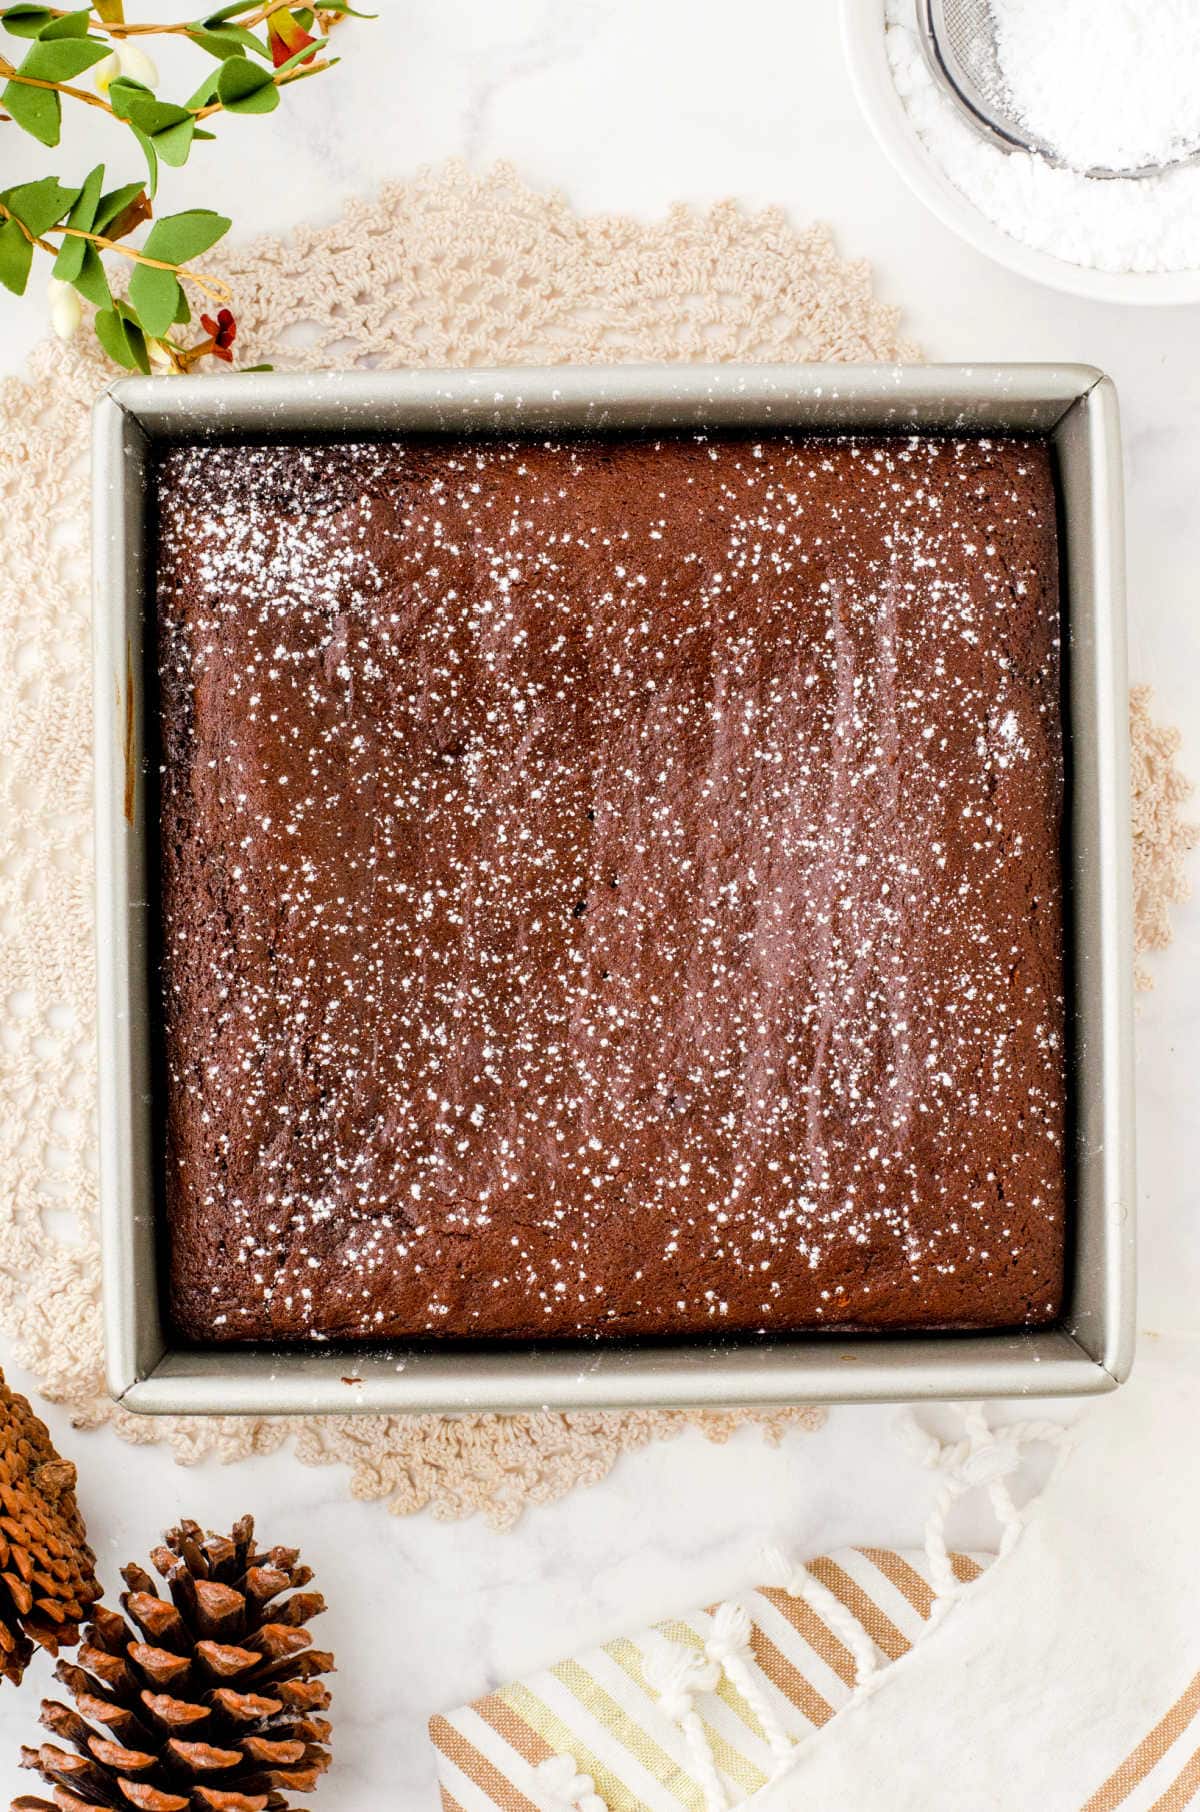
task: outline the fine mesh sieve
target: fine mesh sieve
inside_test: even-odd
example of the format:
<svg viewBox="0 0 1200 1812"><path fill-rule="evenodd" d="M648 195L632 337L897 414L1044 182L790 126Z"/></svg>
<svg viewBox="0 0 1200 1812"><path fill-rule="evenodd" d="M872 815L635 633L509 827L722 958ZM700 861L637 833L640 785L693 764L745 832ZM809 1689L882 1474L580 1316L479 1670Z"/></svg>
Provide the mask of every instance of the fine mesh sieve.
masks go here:
<svg viewBox="0 0 1200 1812"><path fill-rule="evenodd" d="M1004 149L1033 152L1053 164L1063 166L1067 161L1050 143L1029 128L1017 113L1000 65L991 0L916 0L918 27L926 59L935 81L979 133ZM1151 163L1127 169L1092 168L1085 173L1097 177L1145 177L1200 158L1200 142L1185 155L1171 160L1171 164Z"/></svg>

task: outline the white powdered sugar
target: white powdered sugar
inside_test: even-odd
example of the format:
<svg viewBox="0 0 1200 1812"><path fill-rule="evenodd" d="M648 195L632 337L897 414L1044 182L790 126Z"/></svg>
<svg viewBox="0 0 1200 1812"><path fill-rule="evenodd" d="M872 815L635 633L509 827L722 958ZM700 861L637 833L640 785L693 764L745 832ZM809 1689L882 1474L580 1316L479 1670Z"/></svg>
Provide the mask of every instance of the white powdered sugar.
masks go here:
<svg viewBox="0 0 1200 1812"><path fill-rule="evenodd" d="M1195 0L1028 0L991 0L997 55L1016 115L1073 170L1135 170L1148 165L1165 165L1192 151L1200 135L1200 9Z"/></svg>
<svg viewBox="0 0 1200 1812"><path fill-rule="evenodd" d="M1071 164L1129 167L1167 157L1190 137L1189 121L1200 117L1200 7L1191 0L1052 0L991 0L998 48L1016 109L1036 134L1056 146ZM1005 151L979 136L932 80L919 39L913 0L886 0L886 43L894 83L923 145L953 184L991 221L1021 243L1080 266L1114 272L1179 272L1200 269L1200 165L1183 165L1152 176L1108 178L1054 165L1040 155Z"/></svg>

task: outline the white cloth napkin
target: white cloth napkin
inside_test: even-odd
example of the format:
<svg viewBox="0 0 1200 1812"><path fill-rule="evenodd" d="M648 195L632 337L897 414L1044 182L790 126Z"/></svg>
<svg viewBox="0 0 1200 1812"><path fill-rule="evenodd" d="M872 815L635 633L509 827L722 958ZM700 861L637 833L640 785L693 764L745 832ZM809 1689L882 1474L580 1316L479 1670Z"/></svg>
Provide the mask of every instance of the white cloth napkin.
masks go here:
<svg viewBox="0 0 1200 1812"><path fill-rule="evenodd" d="M1088 1407L1070 1452L1034 1507L1021 1539L912 1651L887 1670L876 1692L852 1705L801 1749L788 1775L747 1801L748 1812L988 1812L1180 1812L1200 1796L1200 1345L1144 1340L1135 1376L1122 1390Z"/></svg>

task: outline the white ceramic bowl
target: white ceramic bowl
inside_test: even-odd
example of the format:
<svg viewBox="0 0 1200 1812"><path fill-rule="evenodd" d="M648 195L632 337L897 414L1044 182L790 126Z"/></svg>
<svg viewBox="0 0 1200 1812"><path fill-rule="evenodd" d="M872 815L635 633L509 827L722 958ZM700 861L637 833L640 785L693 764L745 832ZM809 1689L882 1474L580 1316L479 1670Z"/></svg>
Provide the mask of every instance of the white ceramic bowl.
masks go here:
<svg viewBox="0 0 1200 1812"><path fill-rule="evenodd" d="M924 146L893 82L885 44L885 0L841 0L843 40L852 82L865 118L892 164L920 200L948 227L988 257L1033 280L1074 294L1108 302L1143 304L1182 304L1200 301L1200 271L1114 273L1077 265L1022 244L992 222L952 183Z"/></svg>

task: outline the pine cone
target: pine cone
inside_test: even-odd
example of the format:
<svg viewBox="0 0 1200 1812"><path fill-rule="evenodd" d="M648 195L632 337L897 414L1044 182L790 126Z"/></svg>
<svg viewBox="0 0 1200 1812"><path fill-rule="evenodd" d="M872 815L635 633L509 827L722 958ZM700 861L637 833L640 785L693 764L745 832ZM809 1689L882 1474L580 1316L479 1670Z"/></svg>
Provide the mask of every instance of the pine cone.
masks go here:
<svg viewBox="0 0 1200 1812"><path fill-rule="evenodd" d="M88 1812L89 1808L131 1807L137 1812L289 1812L288 1791L310 1792L329 1763L328 1689L318 1678L333 1669L333 1656L313 1649L306 1623L325 1608L321 1594L301 1590L313 1577L292 1549L255 1550L252 1518L245 1517L228 1537L204 1536L198 1525L186 1521L150 1556L170 1595L161 1597L151 1576L135 1564L124 1569L123 1616L98 1606L84 1634L77 1665L60 1662L55 1673L74 1697L75 1708L45 1700L40 1721L72 1750L48 1744L22 1750L21 1765L38 1770L54 1792L51 1800L26 1795L13 1802L12 1812Z"/></svg>
<svg viewBox="0 0 1200 1812"><path fill-rule="evenodd" d="M19 1685L37 1644L54 1653L79 1641L79 1624L101 1592L94 1571L95 1562L74 1497L75 1468L57 1454L48 1431L24 1397L10 1390L0 1373L0 1675Z"/></svg>

